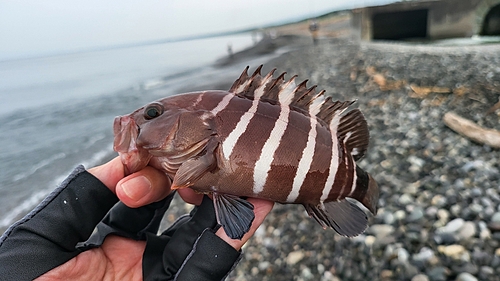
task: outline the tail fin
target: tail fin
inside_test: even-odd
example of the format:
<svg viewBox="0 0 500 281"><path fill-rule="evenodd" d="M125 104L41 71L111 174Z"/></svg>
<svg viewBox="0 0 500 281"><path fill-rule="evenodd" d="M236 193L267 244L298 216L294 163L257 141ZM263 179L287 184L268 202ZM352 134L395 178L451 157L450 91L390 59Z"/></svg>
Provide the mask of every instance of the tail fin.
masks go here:
<svg viewBox="0 0 500 281"><path fill-rule="evenodd" d="M349 196L359 201L368 209L374 214L378 213L377 212L377 205L379 197L379 188L375 180L366 172L360 168L356 167L357 180L356 181L356 188L354 192Z"/></svg>

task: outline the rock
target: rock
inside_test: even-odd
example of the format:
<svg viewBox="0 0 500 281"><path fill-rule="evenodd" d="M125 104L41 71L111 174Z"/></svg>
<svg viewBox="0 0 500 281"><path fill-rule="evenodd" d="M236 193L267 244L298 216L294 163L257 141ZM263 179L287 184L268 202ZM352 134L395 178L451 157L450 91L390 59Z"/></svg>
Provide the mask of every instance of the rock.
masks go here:
<svg viewBox="0 0 500 281"><path fill-rule="evenodd" d="M500 222L491 222L488 224L488 228L493 232L500 232Z"/></svg>
<svg viewBox="0 0 500 281"><path fill-rule="evenodd" d="M466 272L465 272L458 274L456 281L477 281L478 279L471 274Z"/></svg>
<svg viewBox="0 0 500 281"><path fill-rule="evenodd" d="M497 212L493 214L491 218L491 222L500 222L500 212Z"/></svg>
<svg viewBox="0 0 500 281"><path fill-rule="evenodd" d="M479 270L479 277L482 279L488 280L492 278L490 278L494 273L494 269L492 267L486 266L481 266Z"/></svg>
<svg viewBox="0 0 500 281"><path fill-rule="evenodd" d="M419 220L424 216L424 212L422 208L418 207L417 207L413 209L413 210L407 218L406 218L408 222L414 222Z"/></svg>
<svg viewBox="0 0 500 281"><path fill-rule="evenodd" d="M407 250L403 248L399 248L397 251L397 256L399 261L403 263L407 263L409 258L409 254Z"/></svg>
<svg viewBox="0 0 500 281"><path fill-rule="evenodd" d="M476 234L476 228L474 223L469 221L468 221L464 223L464 224L459 230L457 235L459 240L466 240L471 238L475 236Z"/></svg>
<svg viewBox="0 0 500 281"><path fill-rule="evenodd" d="M391 225L395 222L395 218L393 214L389 212L385 212L387 213L384 213L383 218L384 224Z"/></svg>
<svg viewBox="0 0 500 281"><path fill-rule="evenodd" d="M380 239L386 237L390 235L394 232L395 228L394 227L390 225L380 224L375 224L371 226L370 226L368 230L368 232L373 234L377 239Z"/></svg>
<svg viewBox="0 0 500 281"><path fill-rule="evenodd" d="M458 239L455 234L445 232L443 233L439 233L435 234L434 239L435 243L439 245L450 245L455 243L459 240Z"/></svg>
<svg viewBox="0 0 500 281"><path fill-rule="evenodd" d="M380 278L383 280L388 280L392 279L392 278L394 274L391 270L382 270L380 274Z"/></svg>
<svg viewBox="0 0 500 281"><path fill-rule="evenodd" d="M414 198L411 198L413 197L407 194L402 194L398 200L399 204L403 205L404 206L410 204L414 202Z"/></svg>
<svg viewBox="0 0 500 281"><path fill-rule="evenodd" d="M427 261L435 256L435 254L433 250L429 248L425 247L423 247L420 251L419 253L413 255L412 258L413 260L418 261Z"/></svg>
<svg viewBox="0 0 500 281"><path fill-rule="evenodd" d="M446 281L449 274L449 269L445 267L439 266L429 270L427 273L427 275L431 281Z"/></svg>
<svg viewBox="0 0 500 281"><path fill-rule="evenodd" d="M448 223L450 215L450 214L447 210L443 209L439 209L436 214L439 220L445 224Z"/></svg>
<svg viewBox="0 0 500 281"><path fill-rule="evenodd" d="M406 215L405 211L401 210L397 210L399 211L394 212L394 215L395 219L400 221L404 219L405 219Z"/></svg>
<svg viewBox="0 0 500 281"><path fill-rule="evenodd" d="M266 270L270 265L271 265L269 261L261 261L263 262L259 262L258 267L259 270L262 271Z"/></svg>
<svg viewBox="0 0 500 281"><path fill-rule="evenodd" d="M376 237L375 237L371 235L367 235L365 238L364 242L366 246L371 247L376 241Z"/></svg>
<svg viewBox="0 0 500 281"><path fill-rule="evenodd" d="M465 223L464 219L460 218L457 218L453 220L448 222L445 226L441 228L436 230L437 233L442 233L446 232L449 233L453 233L458 232L458 231Z"/></svg>
<svg viewBox="0 0 500 281"><path fill-rule="evenodd" d="M431 204L439 208L443 207L447 202L446 197L442 196L444 195L436 194L431 200Z"/></svg>
<svg viewBox="0 0 500 281"><path fill-rule="evenodd" d="M295 264L304 258L304 254L303 251L294 251L289 253L286 259L286 263L290 265L294 265Z"/></svg>
<svg viewBox="0 0 500 281"><path fill-rule="evenodd" d="M488 228L487 224L483 221L479 221L478 223L479 231L479 238L483 240L492 238L491 237L491 233L489 229Z"/></svg>
<svg viewBox="0 0 500 281"><path fill-rule="evenodd" d="M427 275L423 274L418 274L414 276L411 280L412 281L429 281L429 277Z"/></svg>
<svg viewBox="0 0 500 281"><path fill-rule="evenodd" d="M302 269L301 276L306 280L310 280L315 277L314 276L311 271L308 267L306 267Z"/></svg>
<svg viewBox="0 0 500 281"><path fill-rule="evenodd" d="M451 258L455 260L459 260L468 261L470 260L470 255L469 253L464 246L456 244L452 245L444 246L438 246L438 251L446 256Z"/></svg>

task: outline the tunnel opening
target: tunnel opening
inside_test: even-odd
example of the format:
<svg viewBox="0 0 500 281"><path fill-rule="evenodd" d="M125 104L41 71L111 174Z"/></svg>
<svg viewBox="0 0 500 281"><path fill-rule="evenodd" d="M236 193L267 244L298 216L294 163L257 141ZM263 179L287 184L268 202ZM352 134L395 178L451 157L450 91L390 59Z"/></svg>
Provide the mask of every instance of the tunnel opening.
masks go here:
<svg viewBox="0 0 500 281"><path fill-rule="evenodd" d="M427 38L428 9L420 9L418 10L391 12L378 13L373 15L372 20L372 35L374 40L402 40L412 38Z"/></svg>
<svg viewBox="0 0 500 281"><path fill-rule="evenodd" d="M496 5L489 11L485 17L480 35L489 36L500 36L500 5Z"/></svg>

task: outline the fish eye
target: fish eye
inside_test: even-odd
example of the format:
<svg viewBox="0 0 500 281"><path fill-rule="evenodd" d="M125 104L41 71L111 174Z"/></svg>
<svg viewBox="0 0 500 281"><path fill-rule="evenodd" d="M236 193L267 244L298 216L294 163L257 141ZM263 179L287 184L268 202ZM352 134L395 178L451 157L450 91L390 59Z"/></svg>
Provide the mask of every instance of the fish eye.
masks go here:
<svg viewBox="0 0 500 281"><path fill-rule="evenodd" d="M164 110L164 109L162 105L157 103L154 103L147 106L144 111L144 115L145 119L150 120L155 118L163 114Z"/></svg>

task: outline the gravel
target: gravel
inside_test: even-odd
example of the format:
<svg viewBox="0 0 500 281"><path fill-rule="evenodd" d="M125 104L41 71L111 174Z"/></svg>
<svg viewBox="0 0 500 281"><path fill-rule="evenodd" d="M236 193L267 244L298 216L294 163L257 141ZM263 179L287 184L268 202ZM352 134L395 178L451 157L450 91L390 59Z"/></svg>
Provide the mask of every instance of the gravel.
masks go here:
<svg viewBox="0 0 500 281"><path fill-rule="evenodd" d="M351 239L339 236L331 229L324 230L297 205L276 205L259 230L244 248L244 257L227 280L416 280L500 280L500 150L472 142L449 129L442 121L442 116L450 110L485 127L500 130L499 111L487 112L500 99L500 45L440 47L435 46L385 43L358 43L337 39L330 39L285 54L267 63L263 73L275 67L292 75L297 74L299 79L309 79L308 86L317 85L336 99L345 100L357 99L356 105L364 114L369 125L371 140L367 155L357 163L377 180L381 191L377 215L370 217L370 226L364 234Z"/></svg>

